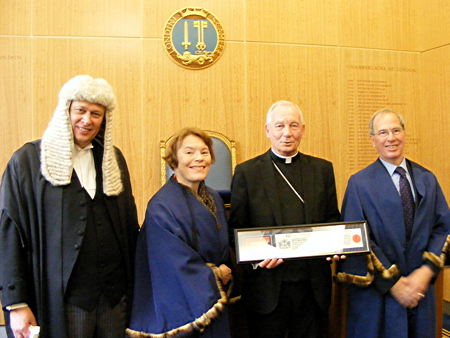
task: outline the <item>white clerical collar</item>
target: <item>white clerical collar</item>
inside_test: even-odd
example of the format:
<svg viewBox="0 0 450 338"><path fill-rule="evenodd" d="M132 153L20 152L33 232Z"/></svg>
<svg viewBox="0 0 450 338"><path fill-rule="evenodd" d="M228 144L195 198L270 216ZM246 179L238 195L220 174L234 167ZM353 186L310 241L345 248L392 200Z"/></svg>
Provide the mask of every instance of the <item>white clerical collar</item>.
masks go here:
<svg viewBox="0 0 450 338"><path fill-rule="evenodd" d="M279 158L284 159L286 164L288 164L292 163L292 159L298 155L298 150L295 155L289 156L284 156L279 154L275 151L273 150L275 149L271 149L272 153Z"/></svg>

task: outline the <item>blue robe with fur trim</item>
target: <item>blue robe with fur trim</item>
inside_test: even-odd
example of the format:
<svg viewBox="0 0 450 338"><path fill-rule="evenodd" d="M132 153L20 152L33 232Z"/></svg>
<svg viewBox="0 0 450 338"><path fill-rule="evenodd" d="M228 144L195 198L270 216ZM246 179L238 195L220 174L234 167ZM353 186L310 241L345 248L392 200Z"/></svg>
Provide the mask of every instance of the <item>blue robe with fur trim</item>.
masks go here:
<svg viewBox="0 0 450 338"><path fill-rule="evenodd" d="M419 337L435 337L434 285L430 285L425 297L413 311L405 308L392 297L389 290L400 276L406 276L424 264L436 264L423 259L424 252L432 253L438 258L449 234L450 224L450 216L449 209L436 178L431 172L415 163L407 160L408 168L414 183L416 199L415 217L410 242L406 243L401 199L387 170L379 160L350 178L344 198L342 216L345 221L367 220L371 231L371 249L386 269L395 264L400 274L391 278L384 278L379 272L375 272L373 282L368 286L351 286L349 292L349 306L347 320L347 336L356 338L373 337L394 337L398 338ZM347 260L340 263L340 271L364 277L368 273L366 256L349 256ZM408 312L414 316L412 323L414 332L408 336ZM439 271L437 265L434 270Z"/></svg>
<svg viewBox="0 0 450 338"><path fill-rule="evenodd" d="M222 201L216 192L208 188L215 201L217 209L217 220L209 210L191 193L171 178L156 194L149 202L146 213L145 221L138 238L135 267L135 284L130 329L148 333L162 333L176 328L193 321L211 308L219 300L220 296L212 270L204 264L210 262L217 266L228 261L229 253L227 225ZM230 337L228 318L226 310L206 329L202 337ZM197 237L193 234L197 229Z"/></svg>

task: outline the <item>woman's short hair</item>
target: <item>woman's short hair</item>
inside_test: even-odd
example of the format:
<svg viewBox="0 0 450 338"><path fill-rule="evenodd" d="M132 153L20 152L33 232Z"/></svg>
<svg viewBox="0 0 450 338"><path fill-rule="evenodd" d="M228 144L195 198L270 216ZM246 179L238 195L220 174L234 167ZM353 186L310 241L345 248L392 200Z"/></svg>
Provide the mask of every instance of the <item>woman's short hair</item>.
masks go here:
<svg viewBox="0 0 450 338"><path fill-rule="evenodd" d="M178 165L177 153L183 141L187 136L192 135L199 137L206 145L208 147L211 158L211 162L214 163L215 157L213 150L213 142L211 138L207 133L200 129L192 127L182 129L173 135L167 148L166 149L166 153L163 158L173 171Z"/></svg>

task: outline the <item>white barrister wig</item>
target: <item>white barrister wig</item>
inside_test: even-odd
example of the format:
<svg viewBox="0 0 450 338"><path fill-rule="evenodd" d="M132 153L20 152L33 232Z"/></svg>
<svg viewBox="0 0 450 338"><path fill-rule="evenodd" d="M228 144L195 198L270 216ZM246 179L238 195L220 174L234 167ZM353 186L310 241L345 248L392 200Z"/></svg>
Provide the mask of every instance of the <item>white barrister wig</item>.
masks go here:
<svg viewBox="0 0 450 338"><path fill-rule="evenodd" d="M73 134L69 112L69 108L72 101L86 101L92 103L101 105L105 107L104 131L100 129L99 134L96 139L103 141L104 150L102 163L103 181L103 190L106 195L113 196L120 194L123 190L120 171L115 154L112 139L112 112L116 104L115 96L111 86L107 81L101 78L95 79L88 75L79 75L74 77L64 84L59 94L59 101L52 118L41 140L41 170L42 174L52 185L59 186L70 184L73 168L72 152L74 145Z"/></svg>

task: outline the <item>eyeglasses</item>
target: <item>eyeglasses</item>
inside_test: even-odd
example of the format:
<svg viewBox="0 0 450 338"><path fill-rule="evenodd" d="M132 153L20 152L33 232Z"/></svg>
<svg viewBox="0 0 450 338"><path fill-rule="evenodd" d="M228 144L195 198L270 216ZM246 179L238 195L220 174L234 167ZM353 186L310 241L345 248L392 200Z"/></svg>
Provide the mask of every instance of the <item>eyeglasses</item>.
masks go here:
<svg viewBox="0 0 450 338"><path fill-rule="evenodd" d="M373 134L381 138L387 138L391 133L393 136L397 136L404 132L403 128L394 128L390 130L385 129L379 130L377 133Z"/></svg>

